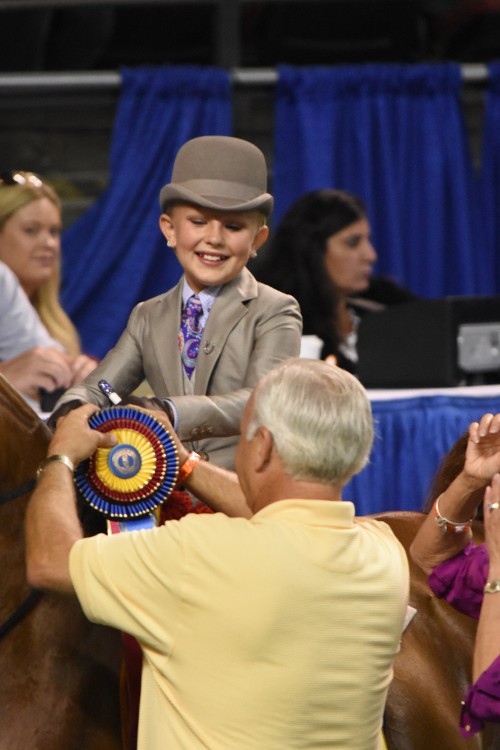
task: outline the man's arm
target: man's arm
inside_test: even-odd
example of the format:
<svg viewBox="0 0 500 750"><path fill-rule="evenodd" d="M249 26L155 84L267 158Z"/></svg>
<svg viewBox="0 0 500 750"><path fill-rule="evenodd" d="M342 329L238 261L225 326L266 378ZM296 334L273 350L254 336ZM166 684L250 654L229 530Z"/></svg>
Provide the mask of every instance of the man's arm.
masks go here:
<svg viewBox="0 0 500 750"><path fill-rule="evenodd" d="M253 514L247 503L235 472L229 471L203 460L200 460L192 464L193 467L188 475L182 479L182 484L189 489L192 494L203 502L216 512L221 512L232 517L251 517ZM153 413L156 419L162 422L172 436L177 449L181 470L188 460L190 453L176 434L166 414L154 411Z"/></svg>
<svg viewBox="0 0 500 750"><path fill-rule="evenodd" d="M36 588L65 593L74 593L69 573L69 555L73 544L83 536L76 509L76 496L72 472L62 461L54 460L46 464L41 473L38 484L33 493L26 514L25 529L27 578L29 583ZM61 418L48 449L48 456L64 456L75 466L90 456L99 448L109 448L116 444L116 437L111 433L101 433L88 427L88 419L97 410L94 405L86 404Z"/></svg>
<svg viewBox="0 0 500 750"><path fill-rule="evenodd" d="M64 593L74 593L69 571L69 554L74 543L83 537L76 509L76 497L72 473L63 462L56 460L48 463L43 470L28 507L25 524L27 579L33 587ZM102 433L89 428L88 419L97 409L95 405L87 404L72 411L60 419L48 450L48 456L59 455L67 457L74 466L89 457L99 448L109 448L116 444L116 438L112 432ZM250 517L252 513L247 505L236 475L200 460L183 482L195 495L206 502L213 510L223 512L230 516ZM163 422L171 434L177 446L180 467L188 460L189 453L175 434L167 416L155 411L154 416Z"/></svg>
<svg viewBox="0 0 500 750"><path fill-rule="evenodd" d="M241 489L236 473L220 468L201 459L187 478L183 483L192 493L196 497L200 499L214 511L223 513L231 517L241 517L250 518L253 514L248 505Z"/></svg>

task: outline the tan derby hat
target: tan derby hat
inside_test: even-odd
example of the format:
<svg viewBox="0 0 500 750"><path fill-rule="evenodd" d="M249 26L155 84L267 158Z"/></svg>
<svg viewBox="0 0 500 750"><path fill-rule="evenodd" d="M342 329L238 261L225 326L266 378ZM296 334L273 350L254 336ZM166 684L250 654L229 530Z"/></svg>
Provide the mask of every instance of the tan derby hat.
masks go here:
<svg viewBox="0 0 500 750"><path fill-rule="evenodd" d="M273 198L267 191L267 170L265 158L260 149L250 142L238 138L223 136L202 136L191 140L184 144L178 152L174 164L171 182L163 187L160 193L160 206L163 212L169 204L179 201L217 210L248 211L257 209L267 216L271 213L273 206Z"/></svg>

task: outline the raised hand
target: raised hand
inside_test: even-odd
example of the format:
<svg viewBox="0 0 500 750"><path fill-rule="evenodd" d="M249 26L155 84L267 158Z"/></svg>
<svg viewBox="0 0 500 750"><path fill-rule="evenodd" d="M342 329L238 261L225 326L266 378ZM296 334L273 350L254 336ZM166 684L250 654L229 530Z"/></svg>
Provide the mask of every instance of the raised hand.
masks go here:
<svg viewBox="0 0 500 750"><path fill-rule="evenodd" d="M469 438L466 450L464 470L469 476L487 483L491 480L495 473L500 472L500 413L494 414L489 413L483 415L479 421L471 424L469 430Z"/></svg>

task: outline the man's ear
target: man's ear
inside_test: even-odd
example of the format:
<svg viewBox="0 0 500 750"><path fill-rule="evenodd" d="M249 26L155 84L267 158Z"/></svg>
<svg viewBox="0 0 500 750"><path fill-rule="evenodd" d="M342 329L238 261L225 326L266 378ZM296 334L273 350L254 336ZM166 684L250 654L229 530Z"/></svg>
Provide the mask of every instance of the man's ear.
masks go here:
<svg viewBox="0 0 500 750"><path fill-rule="evenodd" d="M172 220L169 214L164 213L160 215L159 223L160 229L166 240L169 247L175 248L175 232Z"/></svg>
<svg viewBox="0 0 500 750"><path fill-rule="evenodd" d="M256 472L261 472L267 469L272 459L274 444L273 436L267 428L263 427L259 427L254 438L256 440L255 465Z"/></svg>

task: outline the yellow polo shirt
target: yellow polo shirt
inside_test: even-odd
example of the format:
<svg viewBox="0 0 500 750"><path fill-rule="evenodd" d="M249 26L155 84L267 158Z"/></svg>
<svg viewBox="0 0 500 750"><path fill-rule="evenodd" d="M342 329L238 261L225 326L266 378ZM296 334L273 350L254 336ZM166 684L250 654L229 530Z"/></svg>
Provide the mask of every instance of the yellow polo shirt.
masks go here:
<svg viewBox="0 0 500 750"><path fill-rule="evenodd" d="M370 519L354 521L354 506L348 502L290 500L273 503L248 520L227 518L224 514L190 515L154 530L88 538L74 544L70 559L71 577L84 611L91 620L116 627L135 636L143 647L144 655L138 748L142 750L282 750L303 749L378 750L384 705L403 626L409 582L406 554L387 525Z"/></svg>

